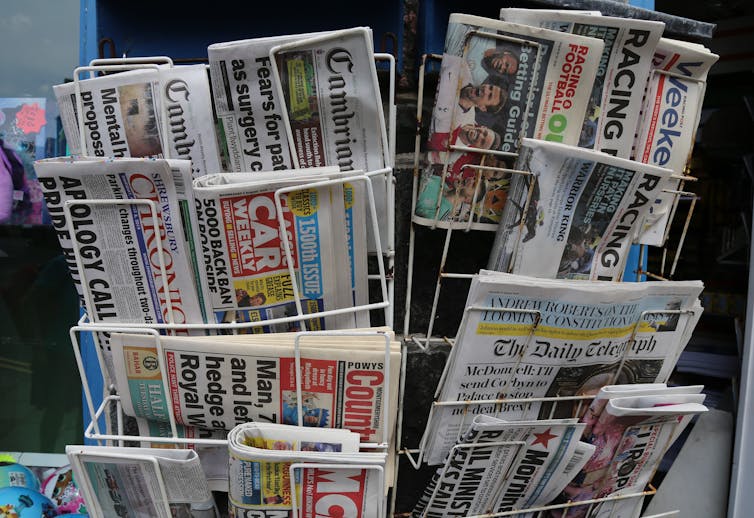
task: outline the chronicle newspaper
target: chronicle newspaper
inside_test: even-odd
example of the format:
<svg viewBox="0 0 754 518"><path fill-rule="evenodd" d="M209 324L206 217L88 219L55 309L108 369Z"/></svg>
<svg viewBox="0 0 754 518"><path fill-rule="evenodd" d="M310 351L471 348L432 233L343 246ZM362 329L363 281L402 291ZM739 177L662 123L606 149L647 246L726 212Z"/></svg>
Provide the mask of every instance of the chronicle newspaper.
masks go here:
<svg viewBox="0 0 754 518"><path fill-rule="evenodd" d="M465 516L485 514L491 512L503 512L546 504L560 493L590 458L595 447L579 441L585 424L576 424L575 419L566 419L508 422L485 415L478 415L460 438L432 479L413 511L413 518L440 518L446 516Z"/></svg>
<svg viewBox="0 0 754 518"><path fill-rule="evenodd" d="M266 423L247 423L236 426L228 433L229 473L230 482L228 496L231 517L314 518L322 516L341 516L371 518L380 518L383 506L385 453L359 453L359 434L337 429L317 429ZM293 464L304 464L308 466L291 470Z"/></svg>
<svg viewBox="0 0 754 518"><path fill-rule="evenodd" d="M670 169L675 173L664 190L659 193L655 202L641 225L637 243L653 246L663 246L666 240L679 195L673 192L678 190L681 184L679 177L685 175L685 168L690 159L701 114L708 72L719 57L702 46L672 39L662 38L655 51L652 74L646 91L643 109L642 124L638 126L635 154L636 160Z"/></svg>
<svg viewBox="0 0 754 518"><path fill-rule="evenodd" d="M513 179L488 263L489 269L546 278L620 281L623 274L629 249L639 225L671 173L668 169L611 156L605 153L540 140L524 139L516 168L531 172L531 176L518 176Z"/></svg>
<svg viewBox="0 0 754 518"><path fill-rule="evenodd" d="M631 158L635 130L639 122L639 108L642 103L644 88L648 80L654 50L664 30L664 23L653 21L534 9L502 8L500 14L501 19L511 22L526 24L569 33L598 38L604 41L605 45L598 67L594 85L578 142L579 146L597 150L626 159Z"/></svg>
<svg viewBox="0 0 754 518"><path fill-rule="evenodd" d="M79 81L80 92L77 96L76 83L64 83L53 87L61 115L62 126L73 155L87 155L101 157L164 157L191 160L193 177L221 171L220 155L215 131L211 97L206 69L203 65L191 65L133 70ZM83 121L85 141L81 143L79 119Z"/></svg>
<svg viewBox="0 0 754 518"><path fill-rule="evenodd" d="M375 332L373 337L343 336L301 340L299 371L294 348L295 333L206 337L160 337L161 359L154 336L113 333L111 337L118 392L126 415L166 422L172 413L177 423L206 429L229 430L238 424L252 421L287 424L302 423L306 426L326 428L346 428L359 434L362 442L389 442L396 419L400 356L400 345L392 342L387 353L384 333Z"/></svg>
<svg viewBox="0 0 754 518"><path fill-rule="evenodd" d="M668 378L698 319L698 313L693 309L703 287L701 281L684 281L640 283L614 283L604 282L576 283L483 271L473 279L466 305L467 309L436 394L437 401L459 402L456 406L437 406L433 408L423 439L428 464L440 464L464 425L475 414L488 414L509 420L555 417L577 417L588 408L577 401L500 403L495 400L589 395L596 393L602 386L617 383L662 383Z"/></svg>
<svg viewBox="0 0 754 518"><path fill-rule="evenodd" d="M210 489L205 479L197 453L192 450L82 446L69 445L66 449L78 486L85 498L89 513L93 516L126 516L166 518L220 518Z"/></svg>
<svg viewBox="0 0 754 518"><path fill-rule="evenodd" d="M202 292L204 270L196 267L193 251L196 223L192 208L194 201L190 191L191 163L185 160L122 158L116 160L56 158L37 161L35 165L49 213L70 271L90 321L98 323L199 324L205 322L206 307ZM108 373L112 375L109 353L103 357ZM106 337L100 337L100 345L107 352Z"/></svg>
<svg viewBox="0 0 754 518"><path fill-rule="evenodd" d="M599 39L462 14L451 14L449 22L428 142L428 165L422 174L413 220L422 225L463 226L471 219L471 229L496 230L509 173L499 169L508 169L516 154L522 137L538 138L575 145L578 141L604 44ZM476 178L479 165L498 168L481 172L484 182Z"/></svg>
<svg viewBox="0 0 754 518"><path fill-rule="evenodd" d="M298 331L304 324L308 330L347 328L368 325L368 314L364 312L303 319L303 315L352 307L367 298L366 271L366 250L363 244L364 207L362 197L355 195L354 181L318 186L338 173L336 168L313 168L309 170L290 170L267 173L211 175L194 181L201 254L206 272L211 307L217 322L257 322L250 332Z"/></svg>

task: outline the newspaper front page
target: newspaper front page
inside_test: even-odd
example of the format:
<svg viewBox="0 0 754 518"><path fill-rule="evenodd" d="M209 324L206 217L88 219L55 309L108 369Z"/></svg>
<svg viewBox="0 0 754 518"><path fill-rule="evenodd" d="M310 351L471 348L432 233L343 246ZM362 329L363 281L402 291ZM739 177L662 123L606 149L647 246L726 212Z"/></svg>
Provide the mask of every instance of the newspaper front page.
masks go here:
<svg viewBox="0 0 754 518"><path fill-rule="evenodd" d="M682 310L692 307L703 287L700 281L636 283L575 283L564 281L544 280L484 271L473 279L466 306L480 309L468 310L447 363L443 383L437 390L437 401L463 401L594 395L602 386L617 383L644 383L665 382L690 334L686 327L697 322ZM425 433L428 464L439 464L453 444L458 431L472 416L485 413L508 420L554 417L577 417L588 407L575 402L561 402L553 408L553 403L465 404L435 407Z"/></svg>
<svg viewBox="0 0 754 518"><path fill-rule="evenodd" d="M703 393L638 396L609 399L598 419L585 439L598 449L576 478L564 491L563 498L569 501L579 501L616 495L642 492L650 480L668 448L678 437L694 416L706 411ZM633 518L641 505L642 498L617 501L610 501L599 504L589 511L590 506L580 506L570 509L567 516L601 518ZM552 514L557 517L562 516L561 512Z"/></svg>
<svg viewBox="0 0 754 518"><path fill-rule="evenodd" d="M484 415L478 415L445 460L443 468L439 468L412 513L415 518L438 518L449 515L466 516L484 514L490 512L502 512L545 504L565 487L588 459L593 447L580 447L579 441L584 425L575 423L573 419L546 420L510 423Z"/></svg>
<svg viewBox="0 0 754 518"><path fill-rule="evenodd" d="M535 9L503 8L500 14L502 20L536 26L558 31L598 38L604 41L605 45L600 61L578 144L583 147L597 150L626 159L631 158L635 130L638 124L644 89L648 79L654 50L664 30L664 23L654 21L590 15L564 11L551 11Z"/></svg>
<svg viewBox="0 0 754 518"><path fill-rule="evenodd" d="M139 518L218 518L212 494L204 477L197 453L191 450L176 450L87 446L66 446L66 453L71 463L78 487L83 491L90 514L94 516L133 516Z"/></svg>
<svg viewBox="0 0 754 518"><path fill-rule="evenodd" d="M636 160L670 169L677 175L683 175L687 164L690 159L701 114L709 69L719 58L704 47L662 37L655 52L652 72L645 96L642 119L637 131L636 150ZM672 214L677 203L678 195L670 191L679 190L680 179L670 179L642 223L637 243L662 247L666 241Z"/></svg>
<svg viewBox="0 0 754 518"><path fill-rule="evenodd" d="M413 220L419 224L466 227L467 218L473 218L472 229L496 230L504 195L493 191L506 188L509 175L503 171L483 172L484 191L473 165L509 168L523 136L575 145L578 141L604 43L597 39L468 15L452 14L449 23L428 142L429 164L422 174ZM451 146L463 147L452 151Z"/></svg>
<svg viewBox="0 0 754 518"><path fill-rule="evenodd" d="M315 518L321 516L347 516L370 518L379 518L380 500L382 496L382 472L377 469L365 469L351 465L362 464L383 468L386 454L358 453L359 436L344 430L315 430L299 427L258 423L247 423L235 427L228 435L229 466L230 478L229 497L230 517ZM296 470L292 482L290 468L293 463L321 464ZM294 504L299 513L294 513Z"/></svg>
<svg viewBox="0 0 754 518"><path fill-rule="evenodd" d="M81 154L102 157L163 157L191 160L193 177L222 171L215 129L207 72L203 65L193 65L134 70L79 81L85 141L83 146L80 140L78 109L79 104L74 82L53 86L67 140L73 155ZM163 108L167 119L163 127L162 115ZM167 142L168 151L163 150L163 142ZM163 136L164 126L168 133Z"/></svg>
<svg viewBox="0 0 754 518"><path fill-rule="evenodd" d="M393 429L397 410L397 390L399 377L400 351L397 345L391 347L390 365L385 365L385 340L379 333L367 342L349 337L335 338L329 342L302 341L300 371L297 375L292 335L282 344L246 335L245 343L223 337L161 337L162 360L167 372L161 370L154 336L113 334L111 338L116 374L116 383L125 414L165 422L172 411L177 423L207 429L230 430L236 425L250 421L289 424L298 424L297 376L301 384L302 422L307 426L326 428L346 428L360 434L362 442L380 442L383 438L383 425L387 422L389 432Z"/></svg>
<svg viewBox="0 0 754 518"><path fill-rule="evenodd" d="M517 176L513 181L491 252L488 269L547 278L620 281L623 275L628 251L638 226L670 174L670 170L619 158L595 151L540 140L524 139L516 168L531 172L533 176Z"/></svg>
<svg viewBox="0 0 754 518"><path fill-rule="evenodd" d="M205 177L194 182L199 233L201 237L201 254L206 272L212 310L217 322L262 322L279 318L300 317L295 297L298 292L302 315L354 306L356 282L351 273L353 267L366 261L366 251L353 249L353 228L349 231L344 184L304 187L308 183L330 180L326 168L313 171L279 171L274 175L256 176L264 173L223 175L219 178ZM280 332L301 330L302 321L308 330L317 330L354 327L354 315L335 315L252 327L250 332ZM303 187L279 195L280 207L276 202L276 190L298 186ZM351 203L349 209L353 211L356 206L361 203ZM350 202L356 201L352 192Z"/></svg>
<svg viewBox="0 0 754 518"><path fill-rule="evenodd" d="M112 160L56 158L37 161L35 165L50 216L68 266L88 316L92 322L163 324L203 323L206 314L201 290L203 271L196 268L192 251L195 224L189 208L194 204L190 188L190 165L188 161L174 161L125 158ZM100 345L106 353L104 359L108 373L113 377L106 335L99 333ZM68 202L85 202L70 206L70 222L64 210ZM114 203L96 204L95 200L108 200ZM180 335L188 332L176 330Z"/></svg>
<svg viewBox="0 0 754 518"><path fill-rule="evenodd" d="M382 170L390 165L385 119L375 63L371 28L360 27L338 31L282 44L271 49L271 59L276 65L273 69L280 96L285 100L284 120L290 129L289 144L293 152L293 163L298 167L304 168L334 165L344 172L357 171L371 172ZM382 249L387 251L387 178L384 173L369 176L373 189ZM355 228L366 237L366 245L370 251L376 251L372 228L363 218L364 225Z"/></svg>

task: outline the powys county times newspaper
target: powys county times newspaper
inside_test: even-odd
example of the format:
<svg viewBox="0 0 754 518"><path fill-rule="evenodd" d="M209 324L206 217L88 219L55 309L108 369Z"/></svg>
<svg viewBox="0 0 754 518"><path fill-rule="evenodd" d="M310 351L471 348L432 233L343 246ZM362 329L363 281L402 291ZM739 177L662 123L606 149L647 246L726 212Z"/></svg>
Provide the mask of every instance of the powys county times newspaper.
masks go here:
<svg viewBox="0 0 754 518"><path fill-rule="evenodd" d="M531 137L575 145L578 141L604 43L597 39L468 15L452 14L449 23L428 142L429 156L429 165L422 175L413 221L425 225L437 224L444 228L455 224L465 228L469 217L473 218L472 229L495 230L500 219L500 203L493 203L499 196L478 191L474 178L478 171L468 167L482 163L487 166L509 168L510 158L517 154L521 137ZM505 172L487 172L484 179L503 180ZM470 208L479 204L481 213Z"/></svg>
<svg viewBox="0 0 754 518"><path fill-rule="evenodd" d="M235 427L228 435L229 464L230 478L229 497L230 517L250 517L289 518L331 516L374 518L382 516L379 512L384 483L382 470L386 459L385 453L358 453L358 436L344 430L315 430L292 426L248 423ZM292 463L321 464L295 470L292 481L290 469ZM366 469L353 464L366 464L376 469Z"/></svg>
<svg viewBox="0 0 754 518"><path fill-rule="evenodd" d="M706 411L703 394L691 393L685 394L622 397L609 400L586 440L597 447L595 453L576 478L564 491L563 498L569 501L579 501L616 495L642 492L654 473L668 448L678 437L694 416ZM601 503L590 510L590 506L578 506L569 510L568 516L598 518L633 518L641 507L642 499L636 498L613 502ZM560 518L561 513L553 512L553 516Z"/></svg>
<svg viewBox="0 0 754 518"><path fill-rule="evenodd" d="M173 413L177 423L208 429L230 430L238 424L253 421L298 425L297 373L292 333L284 343L248 335L244 344L235 337L189 338L161 337L162 360L168 371L161 372L154 336L113 334L111 338L116 374L116 383L126 415L161 421L169 420L169 412ZM391 347L389 367L385 365L385 340L376 333L374 340L357 340L352 337L335 337L328 343L302 341L300 381L303 422L306 426L326 428L346 428L360 434L362 442L382 442L385 419L389 430L393 430L397 408L400 350L396 345ZM162 385L164 375L168 386Z"/></svg>
<svg viewBox="0 0 754 518"><path fill-rule="evenodd" d="M719 58L705 47L680 41L663 38L658 45L654 56L653 69L645 96L642 121L637 131L636 160L670 169L677 175L683 175L687 164L690 159L697 129L700 121L708 71ZM670 192L661 191L641 226L637 243L662 247L666 241L671 218L677 203L678 195ZM681 182L677 179L670 179L666 187L669 191L678 190Z"/></svg>
<svg viewBox="0 0 754 518"><path fill-rule="evenodd" d="M570 13L563 11L544 11L535 9L502 8L500 15L502 20L536 26L569 33L598 38L604 41L605 45L600 61L578 144L579 146L597 150L626 159L631 158L635 130L638 124L644 89L648 79L653 53L664 29L664 22Z"/></svg>
<svg viewBox="0 0 754 518"><path fill-rule="evenodd" d="M321 168L310 173L304 170L282 171L256 178L261 173L224 175L197 179L194 184L201 251L207 275L212 310L217 321L260 322L281 318L301 316L295 300L298 293L302 315L354 306L354 282L351 277L351 266L356 260L349 255L349 235L343 185L304 187L308 182L329 180ZM350 316L315 317L304 321L307 329L314 330L353 327L354 317ZM255 327L256 332L293 331L302 329L300 320ZM302 189L280 194L278 207L275 194L277 190L301 185ZM359 253L365 261L365 251L360 249Z"/></svg>
<svg viewBox="0 0 754 518"><path fill-rule="evenodd" d="M548 420L510 423L484 415L478 415L445 460L444 466L438 470L412 513L415 518L478 515L492 511L503 512L547 503L563 489L588 459L595 448L578 442L584 425L575 423L573 419Z"/></svg>
<svg viewBox="0 0 754 518"><path fill-rule="evenodd" d="M375 63L371 28L359 27L325 34L282 44L272 48L270 52L276 85L281 98L285 100L284 119L289 130L288 137L294 165L304 168L334 165L344 172L355 171L371 172L385 169L389 164L387 133ZM387 188L385 173L370 176L374 194L380 236L384 239L381 248L386 251L387 221ZM371 252L376 250L372 228L370 224L365 229L366 244Z"/></svg>
<svg viewBox="0 0 754 518"><path fill-rule="evenodd" d="M638 226L670 174L670 170L615 157L603 153L541 140L524 139L516 168L532 172L534 176L518 176L514 178L491 252L488 269L547 278L603 280L619 281L624 271L628 249Z"/></svg>
<svg viewBox="0 0 754 518"><path fill-rule="evenodd" d="M111 160L58 158L37 161L35 165L50 216L70 271L89 318L93 322L161 324L203 323L205 308L201 290L203 270L195 268L193 251L195 220L190 209L194 203L190 188L190 162L183 160L161 160L126 158ZM70 206L70 219L66 216L65 207L68 202L85 202ZM108 353L104 357L108 373L113 376ZM108 351L105 337L100 337L100 345ZM96 200L106 200L113 203L95 204Z"/></svg>
<svg viewBox="0 0 754 518"><path fill-rule="evenodd" d="M222 171L215 131L208 77L204 65L192 65L128 71L79 81L85 145L80 142L78 111L79 107L74 82L53 86L60 111L63 127L72 153L104 157L166 157L191 160L193 177ZM168 150L163 149L163 142L167 142ZM163 125L162 109L166 118Z"/></svg>
<svg viewBox="0 0 754 518"><path fill-rule="evenodd" d="M597 392L602 386L615 383L650 383L666 381L690 335L688 328L697 322L691 310L703 287L700 281L638 283L572 282L539 279L484 271L473 279L466 306L479 309L467 310L445 370L443 383L437 388L436 399L440 401L465 401L590 395ZM553 409L552 403L464 404L434 407L424 438L428 464L439 464L454 443L457 434L471 416L484 413L510 420L556 417L578 417L587 407L576 402L561 402Z"/></svg>
<svg viewBox="0 0 754 518"><path fill-rule="evenodd" d="M71 463L77 483L85 498L89 513L93 516L123 516L169 518L219 518L211 491L204 477L198 456L193 450L178 450L84 446L66 446L66 453Z"/></svg>

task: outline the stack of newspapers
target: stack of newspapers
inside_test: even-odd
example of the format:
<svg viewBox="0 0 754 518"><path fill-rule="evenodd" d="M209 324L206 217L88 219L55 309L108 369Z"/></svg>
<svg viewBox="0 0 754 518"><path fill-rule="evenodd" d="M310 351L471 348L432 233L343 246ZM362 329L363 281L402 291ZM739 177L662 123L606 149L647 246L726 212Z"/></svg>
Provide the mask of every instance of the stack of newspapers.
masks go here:
<svg viewBox="0 0 754 518"><path fill-rule="evenodd" d="M502 8L501 21L453 13L450 18L430 130L427 165L419 184L413 221L424 225L497 231L497 239L489 260L490 268L540 277L620 280L625 264L625 251L631 243L664 246L699 123L707 73L718 57L701 45L662 38L663 22L608 17L591 12ZM532 251L545 248L557 250L546 259L531 261Z"/></svg>

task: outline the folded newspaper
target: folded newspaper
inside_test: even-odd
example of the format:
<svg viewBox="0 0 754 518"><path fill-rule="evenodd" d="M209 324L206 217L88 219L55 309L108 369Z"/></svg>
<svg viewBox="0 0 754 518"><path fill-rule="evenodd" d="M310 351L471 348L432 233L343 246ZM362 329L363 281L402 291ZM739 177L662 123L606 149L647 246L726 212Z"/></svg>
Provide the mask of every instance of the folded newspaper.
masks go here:
<svg viewBox="0 0 754 518"><path fill-rule="evenodd" d="M90 321L99 323L198 324L205 322L206 306L200 287L204 285L204 269L196 266L194 252L194 231L197 227L193 209L194 201L190 187L192 166L188 160L164 160L128 158L114 159L86 159L54 158L35 162L35 169L40 181L49 213L70 271ZM105 353L103 358L108 372L113 377L106 336L100 335L99 342ZM177 329L176 333L188 334Z"/></svg>
<svg viewBox="0 0 754 518"><path fill-rule="evenodd" d="M364 237L366 210L364 205L363 186L354 181L323 185L316 184L340 176L336 168L315 168L308 170L288 170L269 173L210 175L193 181L198 227L211 308L217 322L259 322L260 326L251 330L258 332L300 331L303 315L354 307L368 303L367 258ZM306 329L315 330L369 326L368 311L351 313L303 320Z"/></svg>
<svg viewBox="0 0 754 518"><path fill-rule="evenodd" d="M499 17L506 21L524 24L601 39L605 43L579 140L579 146L597 150L626 159L631 158L635 130L638 124L644 88L648 81L653 53L664 29L663 22L584 14L563 11L511 8L502 8Z"/></svg>
<svg viewBox="0 0 754 518"><path fill-rule="evenodd" d="M387 456L383 453L359 453L359 435L344 430L328 429L314 430L302 427L259 423L248 423L235 426L228 435L229 467L230 476L229 499L230 517L245 517L314 518L322 516L342 516L372 518L381 518L384 514L383 496L384 488L383 468Z"/></svg>
<svg viewBox="0 0 754 518"><path fill-rule="evenodd" d="M604 44L599 39L462 14L451 14L449 22L429 138L429 165L422 174L413 221L424 225L463 226L472 218L472 229L496 230L504 197L503 193L508 175L504 170L485 171L479 179L477 165L506 169L517 152L522 137L532 137L576 145L578 141Z"/></svg>
<svg viewBox="0 0 754 518"><path fill-rule="evenodd" d="M177 423L206 429L229 430L239 424L250 421L289 424L326 428L346 428L360 435L362 442L389 443L396 422L400 363L400 345L392 341L386 351L385 333L374 331L368 336L343 335L337 336L301 336L298 363L294 349L295 333L206 337L160 337L160 359L155 336L113 333L111 337L117 386L125 414L157 421L168 421L171 411Z"/></svg>
<svg viewBox="0 0 754 518"><path fill-rule="evenodd" d="M708 71L719 58L703 46L676 40L662 38L655 51L652 74L646 91L641 122L638 128L635 154L636 160L670 169L678 176L684 175L686 166L691 157L696 132L700 120ZM655 246L663 246L667 238L670 224L677 205L679 194L673 192L680 188L679 178L672 178L658 195L640 228L638 243Z"/></svg>
<svg viewBox="0 0 754 518"><path fill-rule="evenodd" d="M634 391L634 395L607 399L588 434L583 439L596 446L596 452L562 494L563 500L576 502L612 496L641 493L650 481L665 453L689 423L693 417L707 410L703 403L705 396L695 387L685 393L677 389L668 392L654 391L649 395L642 395L640 391ZM643 499L639 497L620 500L609 500L594 506L577 506L569 509L568 517L613 518L634 518L640 510ZM559 518L565 514L553 511L552 515Z"/></svg>
<svg viewBox="0 0 754 518"><path fill-rule="evenodd" d="M491 253L488 268L500 271L547 278L606 280L621 281L630 245L640 223L672 172L667 169L615 157L603 153L541 140L524 139L516 168L531 172L532 176L519 176L513 178Z"/></svg>
<svg viewBox="0 0 754 518"><path fill-rule="evenodd" d="M214 99L229 159L229 170L236 172L283 170L298 167L334 165L345 171L377 171L389 164L386 130L373 55L371 30L365 27L344 30L250 39L211 44L208 49ZM382 242L387 243L386 207L387 187L383 174L371 178L374 189ZM370 250L376 249L370 238L366 243Z"/></svg>
<svg viewBox="0 0 754 518"><path fill-rule="evenodd" d="M472 280L466 305L467 309L435 396L437 401L458 402L457 406L433 406L422 442L429 465L442 463L458 434L475 414L487 414L511 420L557 417L579 417L587 407L578 401L553 403L533 402L495 403L500 399L515 399L594 395L602 386L617 383L661 383L666 381L701 315L701 308L696 302L703 287L700 281L678 281L639 283L575 282L541 279L483 271Z"/></svg>
<svg viewBox="0 0 754 518"><path fill-rule="evenodd" d="M90 515L99 517L130 516L165 518L215 518L220 516L202 470L200 460L193 450L183 450L86 446L66 446L66 453L71 463L77 486L83 494Z"/></svg>
<svg viewBox="0 0 754 518"><path fill-rule="evenodd" d="M561 492L589 459L595 450L594 446L579 441L584 425L576 423L574 419L564 419L520 422L508 422L485 415L477 415L445 460L443 467L439 468L412 513L413 518L440 518L446 516L465 516L485 514L491 512L503 512L546 504Z"/></svg>
<svg viewBox="0 0 754 518"><path fill-rule="evenodd" d="M222 171L214 121L207 71L204 65L166 67L156 65L152 68L122 72L79 81L80 95L76 91L76 83L64 83L53 87L60 113L63 127L71 153L101 157L166 157L191 160L193 177ZM84 143L80 142L80 122L84 125Z"/></svg>

